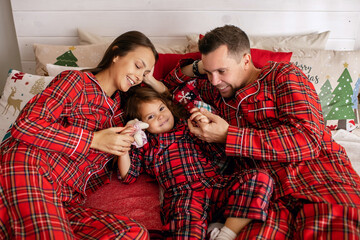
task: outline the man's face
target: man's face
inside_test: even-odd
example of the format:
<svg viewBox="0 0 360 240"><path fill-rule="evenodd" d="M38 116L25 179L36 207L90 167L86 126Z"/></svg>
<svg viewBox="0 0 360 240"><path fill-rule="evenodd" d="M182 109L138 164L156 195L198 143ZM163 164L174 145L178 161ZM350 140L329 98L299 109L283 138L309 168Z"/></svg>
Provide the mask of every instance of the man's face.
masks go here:
<svg viewBox="0 0 360 240"><path fill-rule="evenodd" d="M248 81L248 75L246 70L247 68L246 64L249 59L249 55L246 54L238 59L234 56L228 54L228 49L226 45L222 45L214 51L202 56L203 67L207 74L209 81L219 90L221 95L226 98L234 96L235 92L239 89L247 85Z"/></svg>

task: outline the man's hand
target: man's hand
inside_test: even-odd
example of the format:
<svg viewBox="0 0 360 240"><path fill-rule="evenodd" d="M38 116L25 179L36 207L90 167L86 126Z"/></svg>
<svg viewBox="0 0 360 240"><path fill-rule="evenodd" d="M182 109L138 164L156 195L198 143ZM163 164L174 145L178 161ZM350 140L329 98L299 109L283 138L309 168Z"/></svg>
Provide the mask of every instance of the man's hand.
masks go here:
<svg viewBox="0 0 360 240"><path fill-rule="evenodd" d="M211 113L203 108L197 109L199 108L193 108L190 112L192 114L188 120L188 125L191 132L200 139L207 142L226 143L227 136L229 124L223 119L217 115ZM204 116L205 116L208 120L204 122Z"/></svg>

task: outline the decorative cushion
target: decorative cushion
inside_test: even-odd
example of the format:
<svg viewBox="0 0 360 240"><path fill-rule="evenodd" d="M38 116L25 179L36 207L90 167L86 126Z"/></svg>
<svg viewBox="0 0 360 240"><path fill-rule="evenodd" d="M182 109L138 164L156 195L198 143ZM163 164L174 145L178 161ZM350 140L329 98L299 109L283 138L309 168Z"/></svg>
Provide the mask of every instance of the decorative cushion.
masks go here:
<svg viewBox="0 0 360 240"><path fill-rule="evenodd" d="M320 99L324 116L328 126L332 129L345 129L349 131L353 130L359 123L360 116L359 113L359 104L358 97L360 85L360 51L344 51L326 50L300 49L278 48L279 51L293 51L291 61L295 63L308 77L315 87Z"/></svg>
<svg viewBox="0 0 360 240"><path fill-rule="evenodd" d="M49 84L53 77L48 77L29 74L25 73L15 70L10 70L5 85L3 93L0 99L0 112L2 121L0 121L0 141L4 138L6 132L14 121L15 121L20 112L27 102L34 96L42 91Z"/></svg>
<svg viewBox="0 0 360 240"><path fill-rule="evenodd" d="M70 46L54 45L34 44L34 49L36 64L36 68L35 70L36 74L45 76L48 75L46 68L46 64L50 63L51 64L64 66L75 67L95 67L101 60L109 44L107 43L102 43L100 44Z"/></svg>
<svg viewBox="0 0 360 240"><path fill-rule="evenodd" d="M209 111L215 114L217 113L215 108L214 108L210 105L204 102L201 98L197 89L197 81L195 78L194 80L187 82L184 83L180 85L174 90L172 94L174 102L183 105L186 110L188 111L195 107L198 108L204 108Z"/></svg>
<svg viewBox="0 0 360 240"><path fill-rule="evenodd" d="M277 62L286 61L290 61L292 54L292 52L275 52L267 50L252 48L250 49L251 53L252 59L254 66L258 68L263 68L261 67L265 66L268 61L273 61Z"/></svg>
<svg viewBox="0 0 360 240"><path fill-rule="evenodd" d="M175 68L180 59L192 58L193 59L200 59L202 55L198 52L191 52L193 53L179 54L159 54L159 58L155 66L154 70L154 74L153 74L156 79L163 79L171 70ZM252 59L255 66L259 68L263 67L268 61L290 61L292 54L291 52L275 52L267 50L257 49L251 49Z"/></svg>
<svg viewBox="0 0 360 240"><path fill-rule="evenodd" d="M249 36L250 44L251 48L256 48L269 50L273 50L274 47L299 48L324 49L328 39L330 32L326 31L321 33L314 33L298 35L286 36ZM186 36L188 41L187 52L194 52L198 51L198 42L200 35L198 34L191 34Z"/></svg>
<svg viewBox="0 0 360 240"><path fill-rule="evenodd" d="M180 59L184 59L188 58L199 59L201 58L201 54L198 52L194 53L180 54L169 54L171 53L163 54L159 53L159 58L155 65L154 70L153 76L157 79L159 80L165 78L168 73L173 69L175 68Z"/></svg>
<svg viewBox="0 0 360 240"><path fill-rule="evenodd" d="M96 44L107 43L109 44L116 38L112 37L103 37L94 33L89 32L85 30L78 28L78 33L79 41L80 45ZM153 41L152 41L158 53L169 53L182 54L186 52L186 45L177 45L171 44L173 45L168 45L157 43Z"/></svg>

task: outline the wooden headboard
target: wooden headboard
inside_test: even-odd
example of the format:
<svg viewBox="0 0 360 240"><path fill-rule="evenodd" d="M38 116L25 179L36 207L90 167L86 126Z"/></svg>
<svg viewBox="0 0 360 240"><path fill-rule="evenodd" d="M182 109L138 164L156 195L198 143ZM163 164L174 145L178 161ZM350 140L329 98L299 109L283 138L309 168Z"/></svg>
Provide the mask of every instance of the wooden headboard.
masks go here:
<svg viewBox="0 0 360 240"><path fill-rule="evenodd" d="M360 0L294 0L290 1L278 0L249 1L245 0L181 0L86 0L33 0L29 1L19 0L11 0L13 15L23 71L33 73L35 66L35 62L32 44L37 43L65 45L78 45L77 27L103 36L114 37L128 30L139 30L158 42L169 43L185 43L187 34L194 33L204 33L212 28L226 24L233 24L239 26L250 35L272 36L277 35L291 35L315 32L331 31L326 49L347 50L360 49Z"/></svg>

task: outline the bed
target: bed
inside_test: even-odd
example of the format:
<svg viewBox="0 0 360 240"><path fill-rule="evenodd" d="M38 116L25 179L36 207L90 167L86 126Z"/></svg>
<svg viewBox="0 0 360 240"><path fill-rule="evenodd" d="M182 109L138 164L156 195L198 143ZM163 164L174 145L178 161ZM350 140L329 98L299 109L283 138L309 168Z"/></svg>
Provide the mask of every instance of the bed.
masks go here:
<svg viewBox="0 0 360 240"><path fill-rule="evenodd" d="M282 0L275 1L271 4L264 2L262 6L244 1L228 1L229 5L224 6L216 1L207 1L205 7L202 0L195 2L186 0L181 4L173 1L171 6L167 1L150 2L102 1L79 1L74 4L71 0L55 1L34 0L30 3L19 0L11 0L16 33L21 57L22 69L10 69L0 101L0 139L6 138L6 132L26 102L45 88L54 76L63 70L84 68L96 66L109 43L115 37L125 31L134 29L142 31L153 40L160 55L154 74L156 78L161 79L173 68L179 59L188 57L199 58L196 44L199 36L214 27L228 23L243 27L250 37L254 64L260 67L268 61L292 61L306 73L318 92L324 110L328 117L326 123L332 130L334 139L344 146L355 170L360 174L360 133L359 122L360 54L359 17L360 5L354 0L341 4L326 4L325 0L314 3L310 1L295 1L284 6ZM97 192L89 196L85 205L104 209L134 218L151 230L154 239L160 236L161 223L159 214L160 190L154 180L144 175L133 185L121 185L114 174L112 181ZM191 90L185 86L174 93L177 101L183 104ZM336 109L347 109L347 113L340 113L329 106L334 94L341 99ZM344 84L352 90L345 99L340 89ZM289 16L303 20L289 23L282 21ZM200 23L199 19L209 19ZM273 21L262 21L269 18ZM112 24L116 22L128 24ZM347 82L341 82L345 77ZM311 21L316 17L317 21Z"/></svg>

